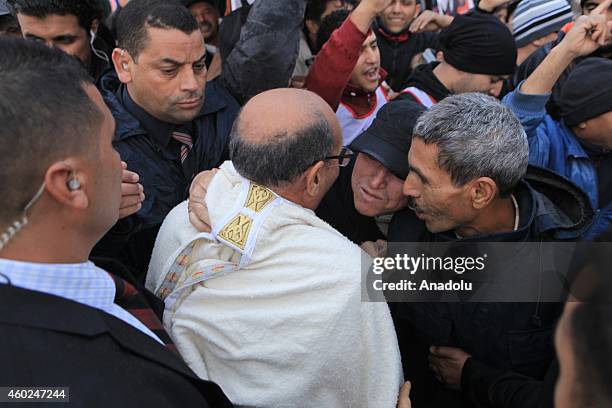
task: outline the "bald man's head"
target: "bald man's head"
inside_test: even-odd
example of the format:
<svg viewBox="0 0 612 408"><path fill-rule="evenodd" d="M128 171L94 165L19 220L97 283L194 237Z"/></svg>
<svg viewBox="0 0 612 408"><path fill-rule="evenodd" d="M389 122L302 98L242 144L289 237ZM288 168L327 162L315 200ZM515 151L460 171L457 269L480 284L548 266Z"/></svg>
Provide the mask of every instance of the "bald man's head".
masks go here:
<svg viewBox="0 0 612 408"><path fill-rule="evenodd" d="M332 155L341 148L341 133L339 124L333 111L325 101L312 92L294 89L275 89L255 96L244 106L231 131L230 156L237 171L244 177L264 186L273 187L285 186L295 182L312 166Z"/></svg>

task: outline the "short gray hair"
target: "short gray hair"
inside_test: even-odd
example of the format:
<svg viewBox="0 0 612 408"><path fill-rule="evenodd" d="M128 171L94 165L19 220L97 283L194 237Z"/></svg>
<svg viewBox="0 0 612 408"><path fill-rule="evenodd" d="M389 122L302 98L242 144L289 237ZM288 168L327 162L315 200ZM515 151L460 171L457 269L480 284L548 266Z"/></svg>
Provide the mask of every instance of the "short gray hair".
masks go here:
<svg viewBox="0 0 612 408"><path fill-rule="evenodd" d="M426 144L435 144L439 150L438 163L439 167L448 172L454 184L460 186L471 180L481 177L489 177L495 181L502 196L508 195L526 173L529 156L529 148L526 134L520 122L509 109L492 97L477 93L465 93L448 97L421 115L415 127L414 137L421 139Z"/></svg>
<svg viewBox="0 0 612 408"><path fill-rule="evenodd" d="M315 111L312 115L312 120L305 126L289 132L283 131L273 135L269 135L265 143L248 143L241 134L240 114L235 122L231 132L231 138L229 146L230 158L239 174L248 179L261 185L269 187L276 187L292 182L304 172L310 166L332 154L334 146L333 131L325 116L321 112Z"/></svg>

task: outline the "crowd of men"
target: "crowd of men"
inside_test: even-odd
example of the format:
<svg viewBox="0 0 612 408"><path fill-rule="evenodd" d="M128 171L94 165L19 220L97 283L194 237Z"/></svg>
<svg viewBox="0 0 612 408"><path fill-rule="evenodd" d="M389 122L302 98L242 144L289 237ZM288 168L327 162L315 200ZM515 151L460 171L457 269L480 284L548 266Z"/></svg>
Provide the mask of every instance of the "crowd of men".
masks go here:
<svg viewBox="0 0 612 408"><path fill-rule="evenodd" d="M612 0L429 1L411 0L266 0L244 1L184 0L0 0L0 196L0 362L0 404L22 387L67 387L70 404L81 407L137 406L168 407L612 407L612 282L605 243L612 238ZM391 243L601 243L575 255L574 272L564 280L573 293L556 301L502 302L365 302L362 269L390 253ZM520 278L510 265L495 272L509 280Z"/></svg>

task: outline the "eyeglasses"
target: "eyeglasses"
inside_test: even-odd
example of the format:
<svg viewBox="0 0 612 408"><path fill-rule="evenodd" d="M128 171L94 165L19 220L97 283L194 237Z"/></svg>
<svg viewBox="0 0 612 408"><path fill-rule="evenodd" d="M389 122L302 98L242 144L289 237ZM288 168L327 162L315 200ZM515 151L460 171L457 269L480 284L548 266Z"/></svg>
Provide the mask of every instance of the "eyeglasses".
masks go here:
<svg viewBox="0 0 612 408"><path fill-rule="evenodd" d="M337 162L338 166L342 167L346 167L350 162L352 157L354 156L354 152L347 148L348 147L343 147L339 155L325 157L323 160L337 160Z"/></svg>

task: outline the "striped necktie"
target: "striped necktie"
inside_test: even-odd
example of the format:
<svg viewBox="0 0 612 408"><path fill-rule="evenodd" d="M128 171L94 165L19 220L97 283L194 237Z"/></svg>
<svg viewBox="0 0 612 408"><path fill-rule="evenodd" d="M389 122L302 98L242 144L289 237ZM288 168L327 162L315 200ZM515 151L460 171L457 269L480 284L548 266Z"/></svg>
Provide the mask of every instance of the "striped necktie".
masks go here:
<svg viewBox="0 0 612 408"><path fill-rule="evenodd" d="M163 341L166 347L170 350L178 354L178 350L170 337L163 327L163 325L153 310L149 306L145 298L133 285L122 279L112 274L109 274L115 283L116 289L116 293L114 302L135 317L155 334L159 339Z"/></svg>
<svg viewBox="0 0 612 408"><path fill-rule="evenodd" d="M193 138L189 134L176 131L172 133L172 138L180 143L181 143L181 149L180 153L181 163L183 163L187 157L189 152L193 147Z"/></svg>

